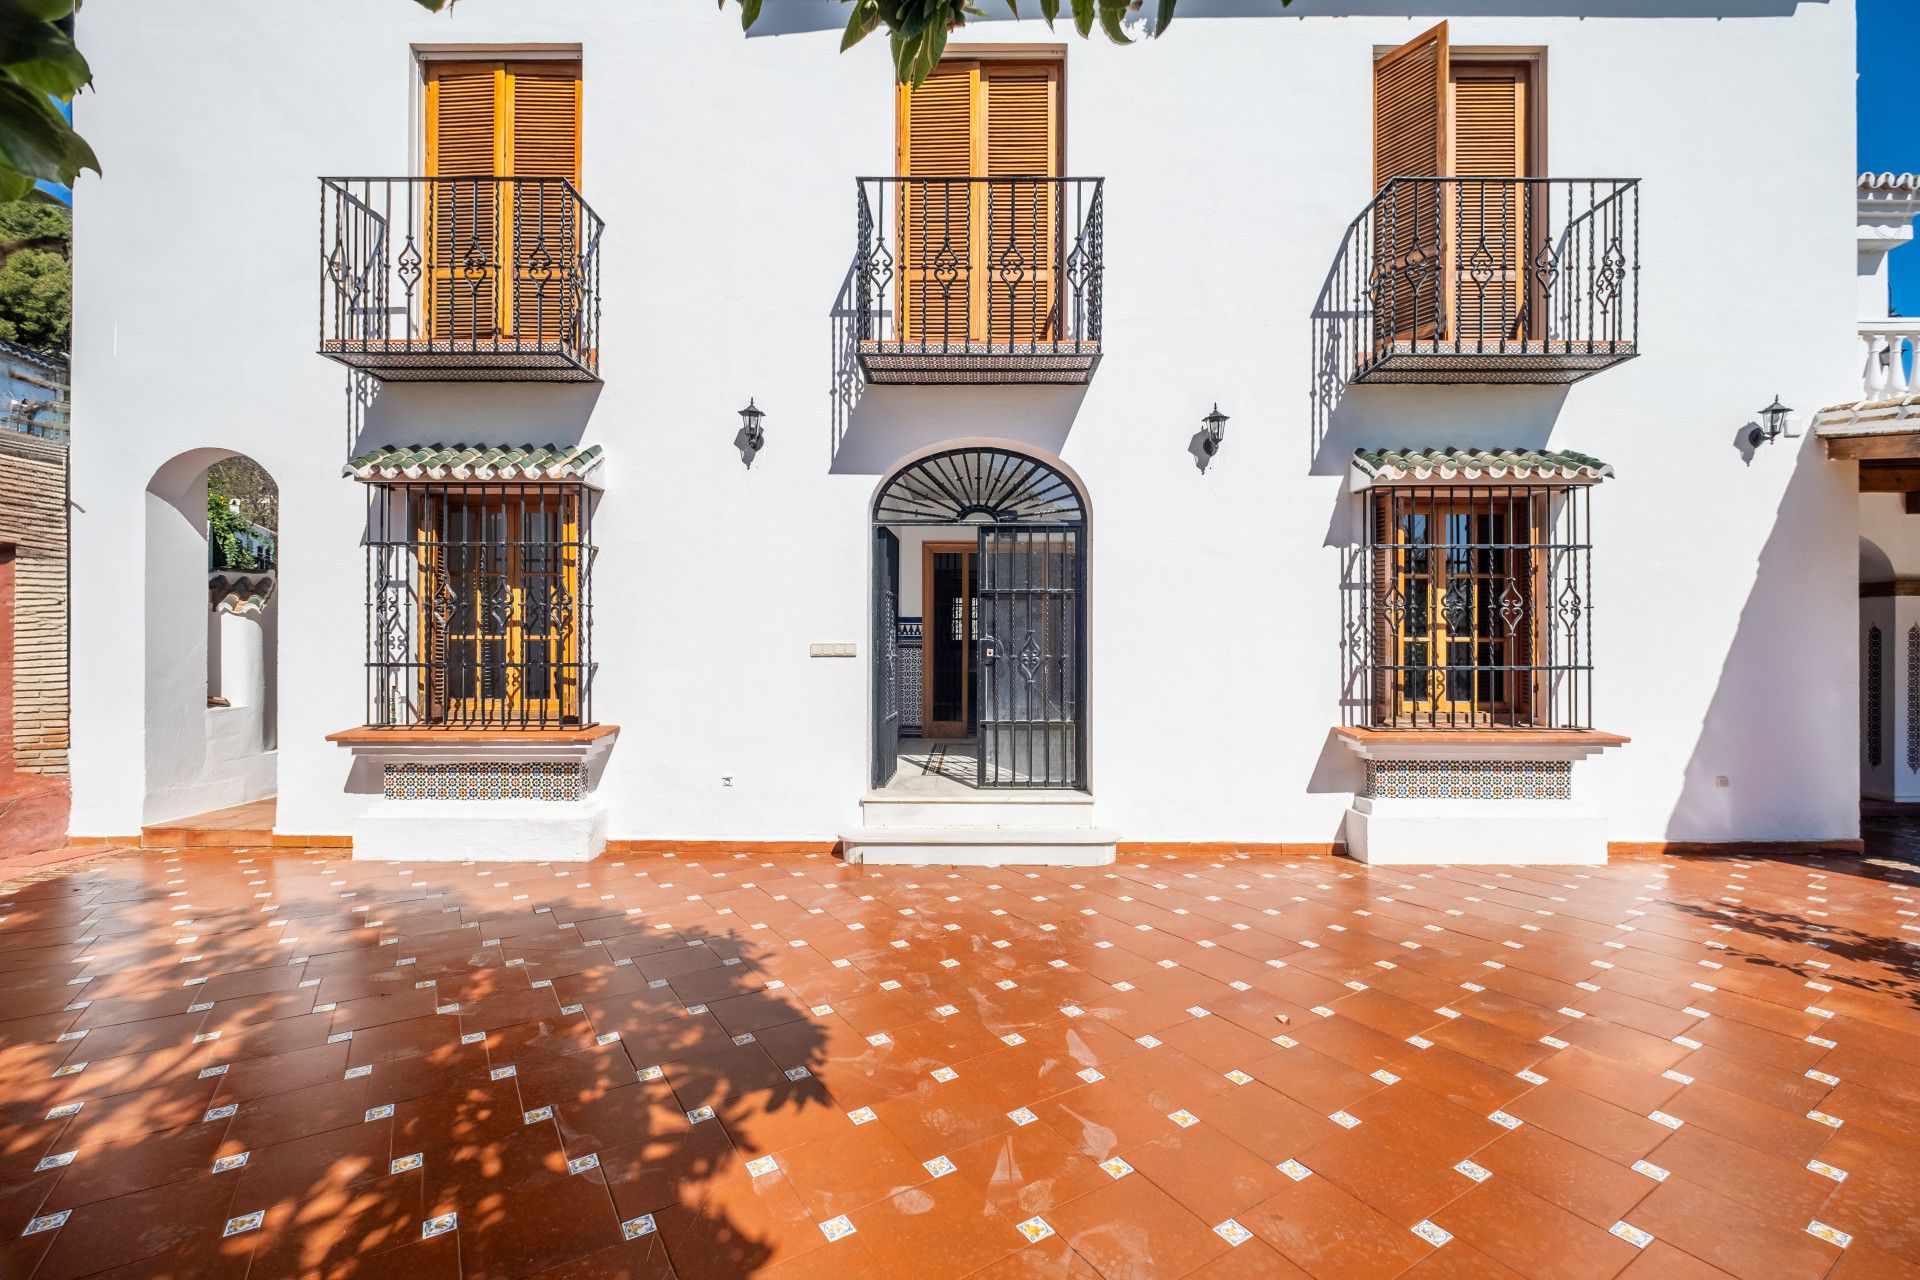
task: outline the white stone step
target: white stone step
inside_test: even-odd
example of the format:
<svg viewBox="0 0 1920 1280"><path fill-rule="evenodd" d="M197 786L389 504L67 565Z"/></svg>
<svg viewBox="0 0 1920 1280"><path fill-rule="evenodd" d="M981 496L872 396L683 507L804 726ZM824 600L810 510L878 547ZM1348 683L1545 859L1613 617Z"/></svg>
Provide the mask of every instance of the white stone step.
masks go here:
<svg viewBox="0 0 1920 1280"><path fill-rule="evenodd" d="M871 790L862 798L862 823L867 830L886 828L1007 827L1088 828L1092 826L1093 798L1083 791L1037 790L1031 792L996 790L949 796Z"/></svg>
<svg viewBox="0 0 1920 1280"><path fill-rule="evenodd" d="M985 866L1008 865L1091 866L1109 865L1115 861L1117 832L1091 827L980 826L914 827L897 826L871 827L841 837L847 863L887 865L948 865Z"/></svg>

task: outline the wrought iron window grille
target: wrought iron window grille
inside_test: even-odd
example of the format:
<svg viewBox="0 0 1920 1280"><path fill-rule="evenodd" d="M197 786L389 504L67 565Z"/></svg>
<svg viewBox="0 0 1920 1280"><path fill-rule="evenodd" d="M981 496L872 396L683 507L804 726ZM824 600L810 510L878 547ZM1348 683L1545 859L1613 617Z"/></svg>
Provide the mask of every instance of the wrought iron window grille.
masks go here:
<svg viewBox="0 0 1920 1280"><path fill-rule="evenodd" d="M390 380L490 380L591 381L598 378L602 221L566 177L321 178L319 348L322 355Z"/></svg>
<svg viewBox="0 0 1920 1280"><path fill-rule="evenodd" d="M1346 723L1377 729L1592 729L1592 614L1590 485L1488 485L1461 483L1446 485L1382 485L1362 494L1365 535L1348 560L1343 633Z"/></svg>
<svg viewBox="0 0 1920 1280"><path fill-rule="evenodd" d="M584 486L467 483L369 484L366 535L366 723L379 727L526 730L583 727L593 724L592 589L591 493Z"/></svg>

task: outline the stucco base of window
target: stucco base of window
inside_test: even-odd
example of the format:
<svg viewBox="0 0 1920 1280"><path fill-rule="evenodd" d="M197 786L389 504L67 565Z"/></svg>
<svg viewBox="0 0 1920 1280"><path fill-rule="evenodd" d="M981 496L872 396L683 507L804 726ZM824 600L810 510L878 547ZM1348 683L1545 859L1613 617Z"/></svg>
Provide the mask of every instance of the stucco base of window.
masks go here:
<svg viewBox="0 0 1920 1280"><path fill-rule="evenodd" d="M371 797L351 826L355 860L432 861L587 861L605 850L608 806L596 791L616 733L608 726L593 730L545 733L502 733L357 730L331 736L355 755L349 787Z"/></svg>
<svg viewBox="0 0 1920 1280"><path fill-rule="evenodd" d="M1365 761L1367 782L1345 815L1343 829L1349 857L1372 864L1557 865L1604 865L1607 860L1606 816L1575 799L1572 780L1574 762L1627 741L1622 736L1591 731L1395 731L1346 728L1335 734Z"/></svg>

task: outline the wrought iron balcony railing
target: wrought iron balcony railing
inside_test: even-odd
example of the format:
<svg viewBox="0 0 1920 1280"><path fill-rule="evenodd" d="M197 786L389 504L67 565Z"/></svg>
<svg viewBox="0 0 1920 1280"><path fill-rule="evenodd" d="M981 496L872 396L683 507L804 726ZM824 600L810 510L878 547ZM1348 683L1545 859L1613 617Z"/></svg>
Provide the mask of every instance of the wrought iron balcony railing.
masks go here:
<svg viewBox="0 0 1920 1280"><path fill-rule="evenodd" d="M858 245L854 273L857 351L868 381L903 383L1086 383L1100 360L1103 257L1103 178L1007 177L868 177L858 179Z"/></svg>
<svg viewBox="0 0 1920 1280"><path fill-rule="evenodd" d="M1427 178L1392 179L1351 224L1315 313L1323 329L1322 374L1359 383L1570 383L1638 355L1639 204L1637 179Z"/></svg>
<svg viewBox="0 0 1920 1280"><path fill-rule="evenodd" d="M438 178L322 178L320 353L386 380L594 381L598 378L601 221L567 178L478 177Z"/></svg>

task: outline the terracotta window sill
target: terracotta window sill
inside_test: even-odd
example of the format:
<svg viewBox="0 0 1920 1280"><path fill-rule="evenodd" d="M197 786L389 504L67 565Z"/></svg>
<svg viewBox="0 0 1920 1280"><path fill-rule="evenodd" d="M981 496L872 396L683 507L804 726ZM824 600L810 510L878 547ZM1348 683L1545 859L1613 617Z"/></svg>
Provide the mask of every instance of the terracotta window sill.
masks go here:
<svg viewBox="0 0 1920 1280"><path fill-rule="evenodd" d="M1600 748L1624 745L1632 740L1627 736L1594 730L1560 730L1523 728L1454 730L1442 729L1375 729L1353 726L1337 726L1333 731L1335 735L1354 742L1391 746L1487 746L1529 744L1544 746L1570 746Z"/></svg>
<svg viewBox="0 0 1920 1280"><path fill-rule="evenodd" d="M327 735L327 741L351 747L408 746L527 746L538 745L567 746L584 745L617 735L619 727L615 725L595 725L573 729L472 729L448 730L362 726Z"/></svg>

